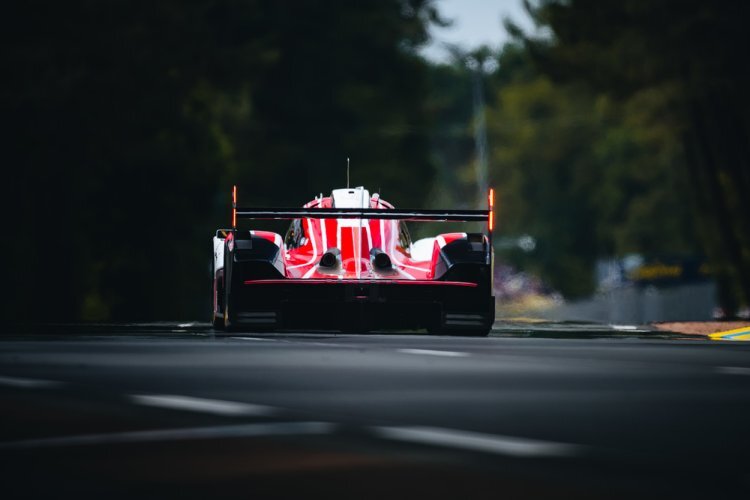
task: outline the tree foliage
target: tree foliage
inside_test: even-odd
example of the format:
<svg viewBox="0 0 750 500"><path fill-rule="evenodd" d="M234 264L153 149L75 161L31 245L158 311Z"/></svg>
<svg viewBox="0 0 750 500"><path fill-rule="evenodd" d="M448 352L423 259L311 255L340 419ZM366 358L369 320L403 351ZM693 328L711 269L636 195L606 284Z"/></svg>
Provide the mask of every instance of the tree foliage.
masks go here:
<svg viewBox="0 0 750 500"><path fill-rule="evenodd" d="M9 133L3 161L12 173L6 187L10 228L9 261L20 264L11 271L9 288L15 292L6 307L13 316L34 321L163 319L206 316L211 231L226 222L228 186L239 183L243 200L252 203L296 204L345 182L345 158L352 156L352 182L380 186L396 201L417 194L405 187L416 181L429 181L433 172L423 127L428 118L421 99L425 86L425 64L413 51L426 39L426 25L437 16L429 0L347 1L212 0L190 2L88 1L57 2L34 0L13 3L4 9L2 59L6 68L0 102Z"/></svg>
<svg viewBox="0 0 750 500"><path fill-rule="evenodd" d="M685 202L695 207L694 217L698 224L704 249L711 257L723 291L722 301L732 310L738 301L750 302L750 219L746 216L750 202L750 99L747 92L750 74L744 61L750 37L746 24L748 6L740 1L707 2L688 0L598 2L594 0L547 0L529 7L536 20L551 29L552 37L525 40L525 47L548 76L558 82L583 82L621 102L640 107L633 114L648 117L658 135L651 138L671 148L674 143L680 146L679 160L670 167L687 185L684 191Z"/></svg>
<svg viewBox="0 0 750 500"><path fill-rule="evenodd" d="M634 253L650 255L688 255L696 253L695 236L690 223L690 205L680 193L684 188L675 168L683 156L668 127L655 117L653 103L665 98L663 92L642 92L623 102L581 83L557 81L542 71L526 46L508 43L497 56L497 71L485 77L491 179L498 192L498 237L512 239L528 233L538 242L532 253L499 249L497 258L538 274L568 297L584 296L594 291L593 270L597 259ZM450 84L441 87L439 124L454 131L450 139L440 136L441 161L449 163L450 183L444 188L443 201L452 194L458 200L475 199L475 162L472 129L475 125L470 110L472 77L460 60L448 67L438 66L432 72Z"/></svg>
<svg viewBox="0 0 750 500"><path fill-rule="evenodd" d="M518 39L493 56L500 70L477 78L457 51L453 64L429 64L417 55L430 23L442 23L431 0L315 0L71 1L28 0L5 7L0 54L6 70L0 88L0 111L5 121L4 134L6 253L11 300L4 303L10 317L42 321L194 318L206 315L211 230L227 223L229 186L239 184L241 201L254 204L296 204L344 183L346 158L352 158L352 184L379 188L394 203L455 207L476 205L473 92L484 91L490 154L490 178L499 191L500 236L533 235L538 243L533 253L499 251L498 257L535 271L569 297L590 293L595 259L634 252L650 255L697 253L698 244L711 258L728 306L750 298L750 172L748 72L743 55L748 43L743 3L685 0L600 2L593 0L539 0L528 8L548 35L533 39L511 26Z"/></svg>

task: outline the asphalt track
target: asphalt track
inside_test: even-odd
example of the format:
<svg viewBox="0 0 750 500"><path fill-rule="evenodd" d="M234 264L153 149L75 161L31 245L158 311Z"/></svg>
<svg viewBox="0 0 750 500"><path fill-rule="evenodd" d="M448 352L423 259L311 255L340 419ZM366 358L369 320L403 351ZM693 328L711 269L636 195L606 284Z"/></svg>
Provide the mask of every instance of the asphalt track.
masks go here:
<svg viewBox="0 0 750 500"><path fill-rule="evenodd" d="M490 338L431 337L417 334L253 333L215 336L206 325L184 324L72 326L9 332L0 338L0 494L1 498L612 498L750 498L750 345L661 336L631 328L590 325L498 325Z"/></svg>

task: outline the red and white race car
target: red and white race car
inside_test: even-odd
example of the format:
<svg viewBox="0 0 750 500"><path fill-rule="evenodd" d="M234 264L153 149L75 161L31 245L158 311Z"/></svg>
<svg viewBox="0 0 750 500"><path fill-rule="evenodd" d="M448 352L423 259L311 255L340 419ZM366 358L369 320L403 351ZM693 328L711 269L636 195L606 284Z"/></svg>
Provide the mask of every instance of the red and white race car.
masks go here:
<svg viewBox="0 0 750 500"><path fill-rule="evenodd" d="M492 226L494 195L490 189L487 210L424 210L399 209L362 187L335 189L329 197L317 197L300 208L242 208L237 206L236 186L232 195L232 229L219 229L213 239L213 323L215 328L254 330L316 328L362 331L393 328L426 328L430 333L486 336L494 321ZM446 233L412 242L405 221L481 221L487 224L487 233ZM291 224L284 238L277 233L236 228L238 219L291 219Z"/></svg>

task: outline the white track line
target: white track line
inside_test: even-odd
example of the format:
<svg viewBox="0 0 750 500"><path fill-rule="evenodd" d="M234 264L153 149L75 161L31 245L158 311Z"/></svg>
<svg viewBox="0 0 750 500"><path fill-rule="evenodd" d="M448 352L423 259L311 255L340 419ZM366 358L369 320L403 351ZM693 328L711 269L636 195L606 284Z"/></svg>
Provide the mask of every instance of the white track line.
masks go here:
<svg viewBox="0 0 750 500"><path fill-rule="evenodd" d="M736 375L750 375L750 368L746 367L716 367L716 371L721 374Z"/></svg>
<svg viewBox="0 0 750 500"><path fill-rule="evenodd" d="M14 377L0 376L0 385L23 388L37 388L54 387L63 385L63 382L49 380L20 378Z"/></svg>
<svg viewBox="0 0 750 500"><path fill-rule="evenodd" d="M471 355L465 352L449 351L436 350L416 349L398 349L397 352L408 354L423 355L427 355L447 357L467 357Z"/></svg>
<svg viewBox="0 0 750 500"><path fill-rule="evenodd" d="M208 399L177 395L144 395L134 394L130 396L131 400L137 404L176 410L184 410L198 412L208 413L225 416L268 416L275 413L276 409L268 406L239 402Z"/></svg>
<svg viewBox="0 0 750 500"><path fill-rule="evenodd" d="M239 340L254 341L267 341L281 343L293 343L297 345L312 345L330 347L344 348L351 349L360 349L357 347L353 347L352 345L344 344L325 343L323 342L306 341L301 339L297 339L294 341L284 339L276 338L267 338L245 337L231 337L231 339Z"/></svg>
<svg viewBox="0 0 750 500"><path fill-rule="evenodd" d="M287 422L283 423L263 423L222 426L200 427L169 429L92 434L26 440L0 443L0 449L23 449L125 443L134 443L204 439L218 439L281 435L305 435L326 434L335 430L335 424L323 422Z"/></svg>
<svg viewBox="0 0 750 500"><path fill-rule="evenodd" d="M638 327L634 325L625 325L611 324L610 327L615 330L620 331L637 331Z"/></svg>
<svg viewBox="0 0 750 500"><path fill-rule="evenodd" d="M263 341L278 342L282 340L280 339L266 338L250 337L236 336L235 337L231 337L231 339L240 340L246 340Z"/></svg>
<svg viewBox="0 0 750 500"><path fill-rule="evenodd" d="M384 438L415 443L440 446L519 457L566 457L580 454L582 448L575 445L522 438L488 434L442 428L422 427L374 427L375 432Z"/></svg>

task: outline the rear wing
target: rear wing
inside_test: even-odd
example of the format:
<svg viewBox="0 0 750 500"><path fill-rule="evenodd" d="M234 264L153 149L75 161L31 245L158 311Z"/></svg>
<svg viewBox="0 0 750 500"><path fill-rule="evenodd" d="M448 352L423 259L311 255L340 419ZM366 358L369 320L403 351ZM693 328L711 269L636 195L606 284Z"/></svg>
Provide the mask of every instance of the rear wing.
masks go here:
<svg viewBox="0 0 750 500"><path fill-rule="evenodd" d="M488 221L489 216L487 210L441 210L409 209L365 209L309 208L246 208L238 207L236 214L239 219L290 219L303 218L326 219L378 219L416 221L448 221L479 222Z"/></svg>
<svg viewBox="0 0 750 500"><path fill-rule="evenodd" d="M237 202L237 189L234 185L232 192L232 228L236 229L238 219L275 220L304 218L323 219L373 219L445 222L449 221L470 222L486 222L490 241L491 243L495 220L494 213L494 189L489 189L487 200L489 207L485 210L446 210L424 209L398 209L324 208L254 208L238 207Z"/></svg>

